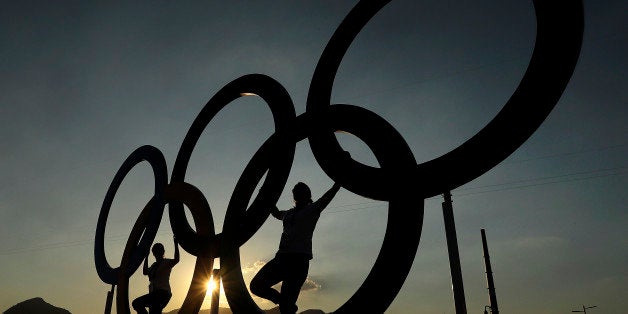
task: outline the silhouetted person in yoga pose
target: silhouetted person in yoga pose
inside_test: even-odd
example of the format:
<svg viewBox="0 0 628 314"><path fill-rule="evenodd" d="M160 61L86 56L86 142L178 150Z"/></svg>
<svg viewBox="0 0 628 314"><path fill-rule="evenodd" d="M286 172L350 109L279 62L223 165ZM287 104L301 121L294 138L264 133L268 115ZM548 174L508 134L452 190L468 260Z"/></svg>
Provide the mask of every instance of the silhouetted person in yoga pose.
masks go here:
<svg viewBox="0 0 628 314"><path fill-rule="evenodd" d="M133 308L139 313L161 314L163 309L167 304L172 296L169 281L170 274L172 269L179 261L179 249L177 240L173 237L175 250L174 259L168 259L164 258L165 250L163 244L159 243L154 244L152 248L152 252L156 260L149 268L148 261L149 256L147 255L144 261L143 268L143 274L149 276L149 293L135 299L132 303ZM145 308L149 309L148 313Z"/></svg>
<svg viewBox="0 0 628 314"><path fill-rule="evenodd" d="M312 249L312 241L314 229L322 211L326 208L340 188L340 184L336 183L316 201L312 202L310 189L305 183L299 182L294 187L292 191L295 205L292 209L281 211L274 205L270 212L274 217L283 221L283 231L278 251L273 259L263 266L252 280L250 286L251 292L258 296L269 300L279 305L281 314L295 314L298 308L296 304L300 290L307 277L309 268L309 261L313 258ZM281 292L276 291L272 286L282 281Z"/></svg>

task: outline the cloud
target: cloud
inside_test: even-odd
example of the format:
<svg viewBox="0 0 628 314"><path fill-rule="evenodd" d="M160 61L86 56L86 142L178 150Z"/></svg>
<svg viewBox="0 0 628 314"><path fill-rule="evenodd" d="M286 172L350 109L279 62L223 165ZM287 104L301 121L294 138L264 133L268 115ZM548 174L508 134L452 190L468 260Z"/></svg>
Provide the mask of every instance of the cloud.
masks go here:
<svg viewBox="0 0 628 314"><path fill-rule="evenodd" d="M245 275L253 275L257 273L267 262L262 260L258 260L251 264L249 264L245 265L242 269L242 273Z"/></svg>
<svg viewBox="0 0 628 314"><path fill-rule="evenodd" d="M262 260L258 260L251 264L245 265L242 269L242 273L251 277L255 275L267 262ZM322 289L322 284L318 280L314 280L313 278L308 276L305 281L301 288L301 291L316 291ZM275 287L278 289L282 286L279 284Z"/></svg>
<svg viewBox="0 0 628 314"><path fill-rule="evenodd" d="M301 288L301 291L316 291L321 289L322 287L322 285L321 284L310 277L308 277Z"/></svg>

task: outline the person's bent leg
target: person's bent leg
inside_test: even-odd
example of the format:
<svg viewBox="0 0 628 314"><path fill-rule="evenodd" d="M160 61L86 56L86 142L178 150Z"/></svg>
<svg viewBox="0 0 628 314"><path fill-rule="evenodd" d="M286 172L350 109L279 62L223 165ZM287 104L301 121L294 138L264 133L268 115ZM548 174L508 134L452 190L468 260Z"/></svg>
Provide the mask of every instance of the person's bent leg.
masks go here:
<svg viewBox="0 0 628 314"><path fill-rule="evenodd" d="M251 292L257 296L262 298L267 299L276 304L279 304L280 300L280 293L276 290L271 287L273 286L281 281L281 276L279 264L277 260L273 259L261 268L252 280L250 284L250 288Z"/></svg>
<svg viewBox="0 0 628 314"><path fill-rule="evenodd" d="M154 298L153 306L151 309L150 314L162 314L163 309L165 308L171 298L172 294L169 292L165 290L156 290L154 293L155 297Z"/></svg>
<svg viewBox="0 0 628 314"><path fill-rule="evenodd" d="M146 307L150 307L150 301L151 299L150 294L146 294L137 298L132 301L132 306L135 311L140 314L148 314Z"/></svg>
<svg viewBox="0 0 628 314"><path fill-rule="evenodd" d="M163 310L168 303L172 295L171 293L165 290L156 290L151 293L151 296L149 310L149 314L161 314Z"/></svg>
<svg viewBox="0 0 628 314"><path fill-rule="evenodd" d="M301 288L307 277L309 266L309 258L306 256L297 255L287 260L285 267L287 272L282 284L280 304L280 310L282 314L294 314L298 309L296 304Z"/></svg>

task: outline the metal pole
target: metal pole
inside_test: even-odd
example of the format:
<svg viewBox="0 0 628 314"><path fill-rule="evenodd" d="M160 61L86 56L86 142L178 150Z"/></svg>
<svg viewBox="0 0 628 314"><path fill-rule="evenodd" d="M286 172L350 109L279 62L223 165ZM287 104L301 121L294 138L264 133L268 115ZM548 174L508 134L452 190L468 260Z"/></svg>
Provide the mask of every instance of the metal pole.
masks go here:
<svg viewBox="0 0 628 314"><path fill-rule="evenodd" d="M490 304L491 312L497 314L499 313L496 296L491 267L489 254L488 249L485 232L485 229L481 229L481 233L483 246L483 250L485 263L485 268L488 288Z"/></svg>
<svg viewBox="0 0 628 314"><path fill-rule="evenodd" d="M448 191L443 194L444 200L442 204L447 244L449 257L450 269L452 281L452 287L454 299L456 314L467 314L466 306L460 262L455 225L453 214L453 210L451 197L451 193Z"/></svg>
<svg viewBox="0 0 628 314"><path fill-rule="evenodd" d="M112 285L111 290L107 292L106 304L104 312L104 314L109 314L111 313L113 297L114 293L115 285Z"/></svg>
<svg viewBox="0 0 628 314"><path fill-rule="evenodd" d="M212 275L211 280L215 281L214 282L214 289L212 292L211 305L210 314L218 314L219 312L219 308L220 286L220 270L218 269L213 269L212 271Z"/></svg>

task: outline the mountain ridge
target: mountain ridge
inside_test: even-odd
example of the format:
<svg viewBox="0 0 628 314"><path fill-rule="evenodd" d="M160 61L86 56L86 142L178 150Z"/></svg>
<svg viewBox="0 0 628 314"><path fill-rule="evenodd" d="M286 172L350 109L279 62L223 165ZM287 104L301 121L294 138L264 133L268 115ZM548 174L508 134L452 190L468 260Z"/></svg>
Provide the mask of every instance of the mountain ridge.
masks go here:
<svg viewBox="0 0 628 314"><path fill-rule="evenodd" d="M55 306L47 302L41 297L35 297L18 303L12 306L3 312L3 314L31 314L35 313L40 314L72 314L71 312L63 308ZM308 309L297 313L300 314L326 314L324 311L316 309ZM280 314L278 306L273 308L264 310L266 314ZM233 314L233 312L228 308L220 307L218 314ZM198 314L210 314L211 309L201 309ZM179 309L164 312L164 314L178 314Z"/></svg>
<svg viewBox="0 0 628 314"><path fill-rule="evenodd" d="M51 304L46 302L43 298L39 297L35 297L18 303L3 312L3 314L31 314L35 313L40 314L71 314L71 312L63 308L57 307Z"/></svg>

